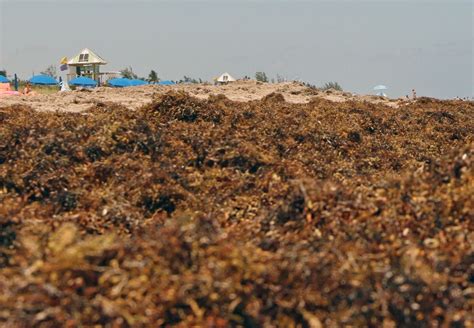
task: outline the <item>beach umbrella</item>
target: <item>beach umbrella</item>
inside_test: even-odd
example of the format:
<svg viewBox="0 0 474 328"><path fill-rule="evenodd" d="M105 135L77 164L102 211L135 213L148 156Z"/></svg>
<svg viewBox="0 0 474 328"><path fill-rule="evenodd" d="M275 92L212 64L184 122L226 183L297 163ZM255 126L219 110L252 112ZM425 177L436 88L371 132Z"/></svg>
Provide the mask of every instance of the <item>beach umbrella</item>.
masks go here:
<svg viewBox="0 0 474 328"><path fill-rule="evenodd" d="M386 97L387 95L382 91L387 90L387 87L383 85L378 85L373 88L374 91L377 91L376 95L379 96Z"/></svg>
<svg viewBox="0 0 474 328"><path fill-rule="evenodd" d="M97 81L94 80L90 78L81 76L73 79L69 81L69 84L77 86L91 87L95 87L97 85Z"/></svg>
<svg viewBox="0 0 474 328"><path fill-rule="evenodd" d="M115 87L125 87L132 86L131 80L126 78L115 78L107 81L108 85Z"/></svg>
<svg viewBox="0 0 474 328"><path fill-rule="evenodd" d="M34 76L28 81L33 84L46 85L55 85L59 83L52 77L47 75L37 75L35 76Z"/></svg>
<svg viewBox="0 0 474 328"><path fill-rule="evenodd" d="M8 83L9 81L5 76L1 75L0 76L0 83Z"/></svg>
<svg viewBox="0 0 474 328"><path fill-rule="evenodd" d="M172 85L176 84L172 81L168 80L166 80L158 82L159 85Z"/></svg>
<svg viewBox="0 0 474 328"><path fill-rule="evenodd" d="M150 84L148 82L143 80L138 79L134 79L130 81L130 82L132 86L138 86Z"/></svg>

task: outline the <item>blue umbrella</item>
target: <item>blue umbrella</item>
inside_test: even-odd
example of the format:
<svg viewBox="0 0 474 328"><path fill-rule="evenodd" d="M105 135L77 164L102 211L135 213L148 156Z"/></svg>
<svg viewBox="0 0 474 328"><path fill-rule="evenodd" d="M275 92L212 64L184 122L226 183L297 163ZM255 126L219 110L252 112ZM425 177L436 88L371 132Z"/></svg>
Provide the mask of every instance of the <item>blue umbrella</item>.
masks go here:
<svg viewBox="0 0 474 328"><path fill-rule="evenodd" d="M131 80L126 78L116 78L112 79L107 81L107 82L110 86L117 87L127 87L132 85L131 82Z"/></svg>
<svg viewBox="0 0 474 328"><path fill-rule="evenodd" d="M52 77L47 75L37 75L35 76L34 76L28 81L33 84L48 85L55 85L59 83Z"/></svg>
<svg viewBox="0 0 474 328"><path fill-rule="evenodd" d="M130 81L130 82L132 86L137 86L146 85L149 83L143 80L138 79L134 79Z"/></svg>
<svg viewBox="0 0 474 328"><path fill-rule="evenodd" d="M165 81L161 81L157 84L162 85L172 85L176 84L172 81L168 80L163 80Z"/></svg>
<svg viewBox="0 0 474 328"><path fill-rule="evenodd" d="M5 76L1 75L0 76L0 83L8 83L9 81Z"/></svg>
<svg viewBox="0 0 474 328"><path fill-rule="evenodd" d="M81 76L73 79L69 81L69 84L79 86L83 86L88 87L92 86L93 87L97 85L97 81L94 80L90 78Z"/></svg>

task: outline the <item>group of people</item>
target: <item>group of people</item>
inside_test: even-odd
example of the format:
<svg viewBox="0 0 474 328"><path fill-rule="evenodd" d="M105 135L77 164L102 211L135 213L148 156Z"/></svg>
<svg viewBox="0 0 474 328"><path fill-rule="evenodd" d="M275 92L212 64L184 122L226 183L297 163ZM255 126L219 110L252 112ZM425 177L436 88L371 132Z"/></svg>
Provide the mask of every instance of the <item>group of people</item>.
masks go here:
<svg viewBox="0 0 474 328"><path fill-rule="evenodd" d="M10 83L0 83L0 94L3 95L32 95L37 94L32 90L30 82L26 82L25 86L22 92L19 92L15 90L12 90Z"/></svg>
<svg viewBox="0 0 474 328"><path fill-rule="evenodd" d="M415 89L412 89L412 96L411 100L416 100L417 98L417 94ZM410 100L410 99L409 95L404 96L406 97L406 100Z"/></svg>
<svg viewBox="0 0 474 328"><path fill-rule="evenodd" d="M457 96L453 99L463 101L470 101L474 100L474 98L471 98L471 99L468 97L461 97Z"/></svg>

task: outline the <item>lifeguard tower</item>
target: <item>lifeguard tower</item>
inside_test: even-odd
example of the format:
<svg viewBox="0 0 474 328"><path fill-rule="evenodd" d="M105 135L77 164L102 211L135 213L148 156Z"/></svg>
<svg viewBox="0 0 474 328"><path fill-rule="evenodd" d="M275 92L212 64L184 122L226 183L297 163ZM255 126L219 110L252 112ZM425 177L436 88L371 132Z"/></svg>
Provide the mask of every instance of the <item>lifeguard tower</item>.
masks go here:
<svg viewBox="0 0 474 328"><path fill-rule="evenodd" d="M67 75L67 81L77 77L82 76L88 77L93 79L100 83L105 82L103 76L101 76L105 74L100 72L100 66L108 63L102 58L86 47L85 49L68 61L67 64L69 68L69 72Z"/></svg>

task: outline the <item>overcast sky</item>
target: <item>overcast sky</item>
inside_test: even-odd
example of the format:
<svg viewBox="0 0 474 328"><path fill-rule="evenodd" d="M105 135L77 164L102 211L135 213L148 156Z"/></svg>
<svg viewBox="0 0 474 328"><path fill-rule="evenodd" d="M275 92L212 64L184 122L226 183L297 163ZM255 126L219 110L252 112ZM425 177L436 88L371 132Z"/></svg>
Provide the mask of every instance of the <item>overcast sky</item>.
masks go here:
<svg viewBox="0 0 474 328"><path fill-rule="evenodd" d="M265 71L270 78L279 74L289 79L300 79L320 86L328 81L337 81L347 90L359 93L371 93L374 86L380 84L388 85L388 94L394 97L407 94L415 87L418 94L443 98L474 95L473 77L474 73L473 54L474 41L473 0L424 1L420 0L402 1L341 1L272 1L268 0L252 1L221 0L215 1L107 1L73 0L42 1L0 0L0 67L27 79L52 64L57 64L62 56L72 57L87 46L109 62L102 70L115 71L130 65L139 76L147 76L152 68L164 79L181 79L183 75L210 80L226 70L236 77L253 76L256 71Z"/></svg>

